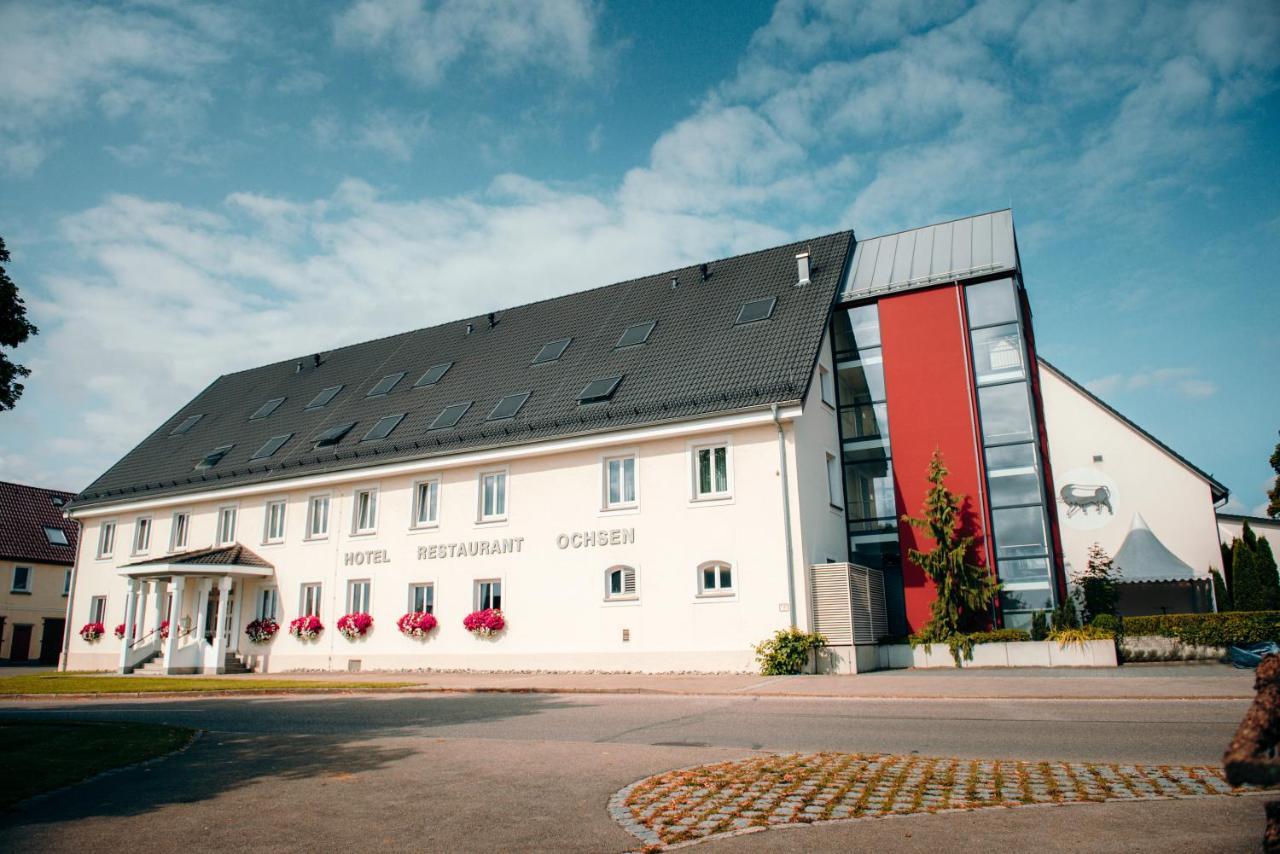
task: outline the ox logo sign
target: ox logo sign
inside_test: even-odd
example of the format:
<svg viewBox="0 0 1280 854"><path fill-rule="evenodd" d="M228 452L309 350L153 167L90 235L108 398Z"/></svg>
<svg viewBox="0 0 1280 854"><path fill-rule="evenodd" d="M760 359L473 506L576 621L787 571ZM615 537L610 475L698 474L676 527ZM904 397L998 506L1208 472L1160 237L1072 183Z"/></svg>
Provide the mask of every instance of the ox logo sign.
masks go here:
<svg viewBox="0 0 1280 854"><path fill-rule="evenodd" d="M1060 517L1065 524L1080 530L1092 530L1104 527L1114 520L1116 516L1118 497L1116 486L1113 480L1099 469L1091 467L1083 467L1066 472L1059 481L1057 500L1062 509Z"/></svg>

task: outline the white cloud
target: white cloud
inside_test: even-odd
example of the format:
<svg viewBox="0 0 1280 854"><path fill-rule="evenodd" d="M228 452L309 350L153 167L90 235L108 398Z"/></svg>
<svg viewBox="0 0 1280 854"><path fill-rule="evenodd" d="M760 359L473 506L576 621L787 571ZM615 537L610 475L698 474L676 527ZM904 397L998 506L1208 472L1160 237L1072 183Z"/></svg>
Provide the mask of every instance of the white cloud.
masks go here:
<svg viewBox="0 0 1280 854"><path fill-rule="evenodd" d="M341 47L389 55L396 70L415 84L429 86L438 85L452 66L471 55L485 72L503 75L525 68L532 67L581 78L593 71L599 58L596 29L597 9L589 0L525 0L515 3L498 0L444 0L427 9L421 0L358 0L334 19L335 42Z"/></svg>
<svg viewBox="0 0 1280 854"><path fill-rule="evenodd" d="M1147 389L1171 390L1187 398L1201 399L1213 396L1219 390L1215 383L1200 377L1194 368L1161 368L1130 373L1115 373L1084 383L1088 389L1103 397L1119 392L1132 392Z"/></svg>

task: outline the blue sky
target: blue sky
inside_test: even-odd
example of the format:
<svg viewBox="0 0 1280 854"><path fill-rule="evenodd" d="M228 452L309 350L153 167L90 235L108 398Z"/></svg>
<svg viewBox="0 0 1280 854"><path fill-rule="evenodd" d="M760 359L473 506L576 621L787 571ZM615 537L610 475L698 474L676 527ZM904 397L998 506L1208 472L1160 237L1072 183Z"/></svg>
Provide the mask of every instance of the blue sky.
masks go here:
<svg viewBox="0 0 1280 854"><path fill-rule="evenodd" d="M1280 9L1273 3L953 2L663 2L362 0L342 3L69 3L11 0L0 4L0 228L40 335L17 354L34 372L18 409L0 417L0 477L78 490L220 373L848 226L865 236L1012 205L1042 354L1233 489L1233 509L1259 510L1280 422L1280 301L1273 296L1280 255Z"/></svg>

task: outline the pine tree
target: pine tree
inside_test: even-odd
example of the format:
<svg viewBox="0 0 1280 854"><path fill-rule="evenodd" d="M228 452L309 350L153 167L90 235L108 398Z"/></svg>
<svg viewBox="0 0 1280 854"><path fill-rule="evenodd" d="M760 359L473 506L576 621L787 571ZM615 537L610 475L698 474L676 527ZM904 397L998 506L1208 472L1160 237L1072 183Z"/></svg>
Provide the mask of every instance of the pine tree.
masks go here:
<svg viewBox="0 0 1280 854"><path fill-rule="evenodd" d="M1233 587L1233 583L1232 548L1230 544L1220 543L1220 550L1222 555L1223 567L1223 579L1230 598Z"/></svg>
<svg viewBox="0 0 1280 854"><path fill-rule="evenodd" d="M1116 616L1119 593L1116 585L1122 570L1114 565L1114 559L1096 542L1088 548L1087 568L1074 578L1080 599L1085 621L1092 622L1094 618L1104 614Z"/></svg>
<svg viewBox="0 0 1280 854"><path fill-rule="evenodd" d="M1234 610L1232 606L1231 597L1223 578L1218 570L1211 568L1210 573L1212 580L1216 605L1218 612L1225 612Z"/></svg>
<svg viewBox="0 0 1280 854"><path fill-rule="evenodd" d="M1267 610L1280 610L1280 576L1277 572L1277 565L1268 540L1264 537L1257 537L1254 547L1254 554L1255 570L1266 592Z"/></svg>
<svg viewBox="0 0 1280 854"><path fill-rule="evenodd" d="M1271 466L1276 474L1273 487L1268 492L1269 503L1266 511L1269 517L1280 520L1280 443L1278 443L1269 460Z"/></svg>
<svg viewBox="0 0 1280 854"><path fill-rule="evenodd" d="M910 560L922 569L935 586L935 598L931 607L931 618L915 637L923 643L946 642L956 636L979 627L986 617L999 589L999 584L988 569L968 562L975 540L973 536L959 534L962 496L954 493L945 486L947 471L940 450L934 450L926 476L930 486L924 504L924 515L918 519L904 514L903 520L933 540L936 545L929 551L908 549Z"/></svg>
<svg viewBox="0 0 1280 854"><path fill-rule="evenodd" d="M1232 546L1232 570L1233 584L1231 592L1234 607L1240 611L1251 611L1266 610L1270 608L1273 597L1265 581L1264 574L1261 570L1257 553L1257 538L1246 521L1241 537L1234 540Z"/></svg>

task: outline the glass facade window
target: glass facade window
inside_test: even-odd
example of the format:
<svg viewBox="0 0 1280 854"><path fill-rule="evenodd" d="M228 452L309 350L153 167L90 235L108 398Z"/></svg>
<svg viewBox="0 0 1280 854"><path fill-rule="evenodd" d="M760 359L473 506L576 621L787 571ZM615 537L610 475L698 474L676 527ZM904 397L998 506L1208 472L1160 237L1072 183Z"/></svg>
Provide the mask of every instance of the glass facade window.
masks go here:
<svg viewBox="0 0 1280 854"><path fill-rule="evenodd" d="M991 445L1031 441L1035 436L1029 397L1029 391L1024 381L980 388L978 394L984 444Z"/></svg>
<svg viewBox="0 0 1280 854"><path fill-rule="evenodd" d="M971 329L1002 323L1018 323L1020 319L1016 290L1012 279L1002 279L966 286L966 295L969 323Z"/></svg>
<svg viewBox="0 0 1280 854"><path fill-rule="evenodd" d="M1017 324L1005 324L974 330L971 334L974 356L976 381L978 385L1024 379L1026 375L1021 332Z"/></svg>

